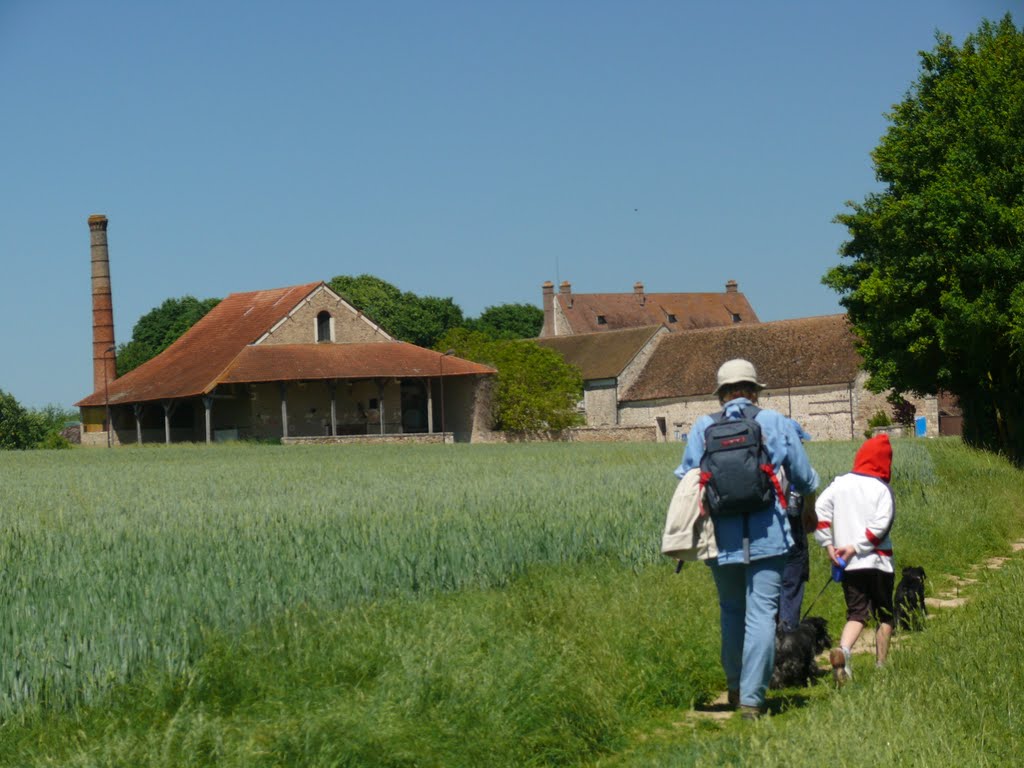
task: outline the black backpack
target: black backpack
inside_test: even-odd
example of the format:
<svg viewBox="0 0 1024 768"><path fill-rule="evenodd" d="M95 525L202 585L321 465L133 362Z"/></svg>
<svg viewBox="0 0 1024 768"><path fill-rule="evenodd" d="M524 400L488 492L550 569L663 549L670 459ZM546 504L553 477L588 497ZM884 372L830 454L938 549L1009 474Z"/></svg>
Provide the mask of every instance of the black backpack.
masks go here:
<svg viewBox="0 0 1024 768"><path fill-rule="evenodd" d="M761 429L755 418L760 409L753 405L743 406L740 418L732 419L726 417L724 411L713 415L713 423L704 431L705 449L700 462L701 482L705 490L705 505L712 516L730 516L744 514L766 508L779 497L785 509L785 499L762 439Z"/></svg>

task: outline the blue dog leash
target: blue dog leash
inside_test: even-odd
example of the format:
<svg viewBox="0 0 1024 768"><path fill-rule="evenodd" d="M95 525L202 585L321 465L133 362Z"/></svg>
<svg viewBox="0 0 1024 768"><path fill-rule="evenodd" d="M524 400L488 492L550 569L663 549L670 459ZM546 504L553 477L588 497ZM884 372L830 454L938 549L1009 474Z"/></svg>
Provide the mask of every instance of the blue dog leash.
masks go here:
<svg viewBox="0 0 1024 768"><path fill-rule="evenodd" d="M811 609L832 582L841 582L843 571L847 565L846 561L841 558L837 558L839 561L839 565L833 565L828 579L822 588L801 617L801 621L807 617Z"/></svg>

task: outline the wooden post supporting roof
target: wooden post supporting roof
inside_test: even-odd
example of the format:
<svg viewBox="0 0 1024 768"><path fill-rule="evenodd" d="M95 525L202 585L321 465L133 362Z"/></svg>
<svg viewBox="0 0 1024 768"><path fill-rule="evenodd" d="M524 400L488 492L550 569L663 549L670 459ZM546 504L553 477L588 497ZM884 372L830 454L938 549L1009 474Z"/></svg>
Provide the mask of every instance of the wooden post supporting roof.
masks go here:
<svg viewBox="0 0 1024 768"><path fill-rule="evenodd" d="M432 395L432 380L429 378L426 379L427 403L427 419L428 433L430 434L434 433Z"/></svg>
<svg viewBox="0 0 1024 768"><path fill-rule="evenodd" d="M337 380L329 380L327 383L330 396L330 412L331 436L336 438L337 434L336 401Z"/></svg>
<svg viewBox="0 0 1024 768"><path fill-rule="evenodd" d="M287 403L286 395L287 393L287 382L280 382L279 385L280 389L281 405L282 433L282 437L284 438L288 437L288 426Z"/></svg>
<svg viewBox="0 0 1024 768"><path fill-rule="evenodd" d="M211 420L211 413L214 399L212 395L206 395L202 397L205 413L205 437L207 445L212 443Z"/></svg>
<svg viewBox="0 0 1024 768"><path fill-rule="evenodd" d="M169 399L167 400L163 400L162 403L164 410L165 438L165 444L171 444L170 417L178 404L174 401Z"/></svg>
<svg viewBox="0 0 1024 768"><path fill-rule="evenodd" d="M137 444L142 445L142 439L141 416L143 410L143 406L141 403L133 404L133 410L136 422Z"/></svg>

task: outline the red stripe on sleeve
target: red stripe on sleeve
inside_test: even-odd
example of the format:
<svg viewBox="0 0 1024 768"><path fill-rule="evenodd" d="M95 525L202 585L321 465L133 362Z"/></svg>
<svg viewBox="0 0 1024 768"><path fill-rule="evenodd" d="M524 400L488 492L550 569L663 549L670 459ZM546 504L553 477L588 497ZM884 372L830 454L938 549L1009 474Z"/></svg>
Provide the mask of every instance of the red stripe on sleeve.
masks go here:
<svg viewBox="0 0 1024 768"><path fill-rule="evenodd" d="M870 530L866 530L866 535L869 542L872 546L877 547L881 543L881 539L880 539Z"/></svg>
<svg viewBox="0 0 1024 768"><path fill-rule="evenodd" d="M817 530L825 530L831 528L831 523L828 521L819 521L817 525Z"/></svg>

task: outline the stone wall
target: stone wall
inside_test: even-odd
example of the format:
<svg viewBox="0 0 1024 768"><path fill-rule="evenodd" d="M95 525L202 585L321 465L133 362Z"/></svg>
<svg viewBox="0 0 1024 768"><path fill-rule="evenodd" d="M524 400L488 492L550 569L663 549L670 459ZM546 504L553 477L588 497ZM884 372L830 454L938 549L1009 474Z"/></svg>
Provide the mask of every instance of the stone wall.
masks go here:
<svg viewBox="0 0 1024 768"><path fill-rule="evenodd" d="M575 442L655 442L657 438L657 429L653 426L615 426L613 427L591 428L577 428L565 430L569 436L569 440Z"/></svg>
<svg viewBox="0 0 1024 768"><path fill-rule="evenodd" d="M583 399L587 425L589 427L614 426L617 420L618 403L617 399L618 389L614 379L608 379L595 386L593 382L585 383Z"/></svg>
<svg viewBox="0 0 1024 768"><path fill-rule="evenodd" d="M322 311L328 311L332 315L333 341L337 343L374 342L391 341L390 337L349 304L328 290L322 289L314 292L281 323L273 328L261 344L294 344L317 343L317 315Z"/></svg>
<svg viewBox="0 0 1024 768"><path fill-rule="evenodd" d="M473 443L513 443L536 442L655 442L657 438L656 430L653 426L631 427L608 426L597 428L581 427L562 430L519 432L495 431L474 435Z"/></svg>
<svg viewBox="0 0 1024 768"><path fill-rule="evenodd" d="M761 392L758 405L793 416L815 440L863 440L869 418L880 409L891 415L892 411L884 393L876 395L863 388L867 375L861 373L852 385L767 389ZM623 403L620 407L619 425L654 426L658 417L666 419L667 440L685 440L696 419L721 408L715 396L705 396L668 400ZM927 437L938 435L938 408L936 398L907 398L917 408L917 415L927 418Z"/></svg>
<svg viewBox="0 0 1024 768"><path fill-rule="evenodd" d="M397 434L350 436L291 437L281 439L282 445L321 445L354 444L429 444L455 443L454 435L450 433L435 433L431 434L418 433L414 434Z"/></svg>
<svg viewBox="0 0 1024 768"><path fill-rule="evenodd" d="M493 392L495 384L495 377L491 375L475 375L473 379L473 391L470 441L474 442L477 435L490 433L493 423Z"/></svg>
<svg viewBox="0 0 1024 768"><path fill-rule="evenodd" d="M862 372L858 377L856 386L854 390L854 406L858 431L858 436L863 437L864 432L868 430L868 422L877 412L881 411L893 419L893 409L887 398L887 392L878 394L872 393L865 389L863 385L867 381L868 375ZM939 435L939 414L938 399L934 397L919 398L911 397L906 397L907 401L915 408L915 416L926 418L926 437L933 437ZM909 434L913 435L915 431L911 429Z"/></svg>

